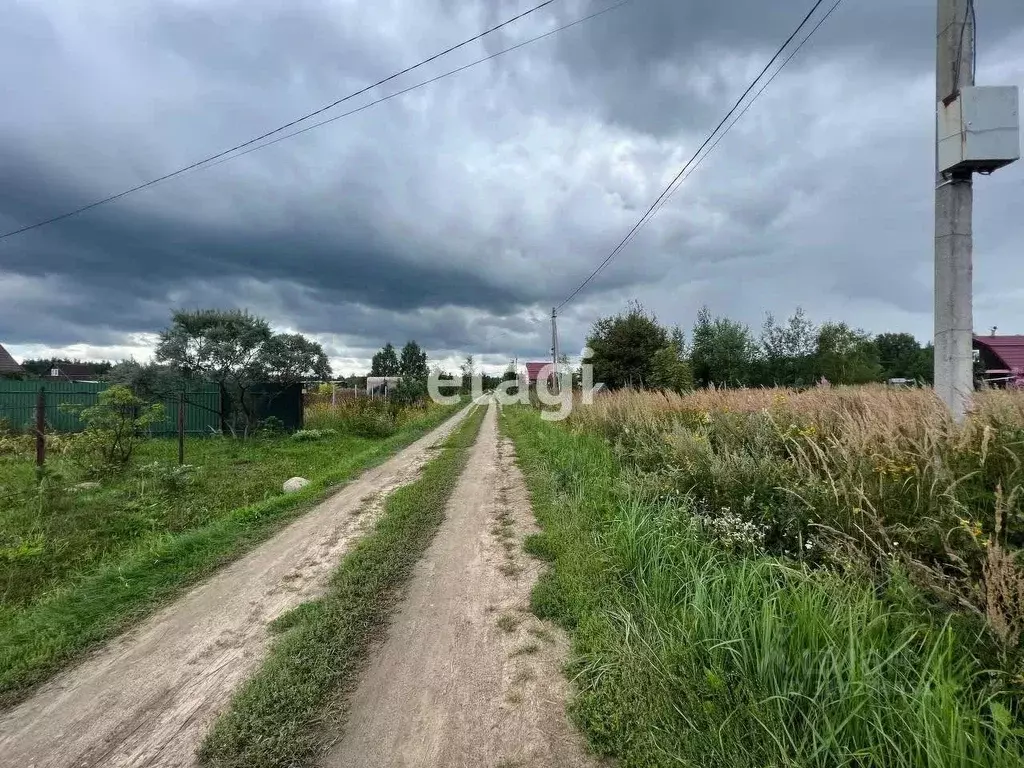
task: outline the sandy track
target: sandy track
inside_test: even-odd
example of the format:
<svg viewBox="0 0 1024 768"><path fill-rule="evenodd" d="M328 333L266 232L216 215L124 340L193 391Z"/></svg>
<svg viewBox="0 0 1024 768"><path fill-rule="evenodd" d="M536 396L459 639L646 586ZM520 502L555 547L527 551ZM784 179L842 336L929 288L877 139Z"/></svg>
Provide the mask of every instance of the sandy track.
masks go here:
<svg viewBox="0 0 1024 768"><path fill-rule="evenodd" d="M233 691L251 672L264 655L268 642L267 624L286 611L316 595L350 543L376 519L385 493L414 480L435 445L465 416L466 410L378 467L368 471L275 536L127 634L121 636L77 666L57 676L26 701L0 716L0 766L15 768L158 766L192 766L197 746Z"/></svg>
<svg viewBox="0 0 1024 768"><path fill-rule="evenodd" d="M435 768L517 766L570 768L595 765L567 721L565 710L566 683L560 667L566 650L562 636L527 612L529 593L541 566L521 552L522 538L534 528L526 489L513 459L512 445L498 438L495 406L490 407L472 454L449 503L445 522L415 573L403 603L353 697L343 735L324 760L332 768L420 766Z"/></svg>

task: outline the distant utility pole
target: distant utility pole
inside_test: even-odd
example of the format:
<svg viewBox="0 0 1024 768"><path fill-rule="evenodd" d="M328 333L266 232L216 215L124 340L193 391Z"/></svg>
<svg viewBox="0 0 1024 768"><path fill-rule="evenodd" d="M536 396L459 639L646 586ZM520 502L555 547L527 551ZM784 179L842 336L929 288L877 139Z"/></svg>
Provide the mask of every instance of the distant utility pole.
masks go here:
<svg viewBox="0 0 1024 768"><path fill-rule="evenodd" d="M554 367L555 381L556 390L559 385L558 374L558 360L559 354L557 328L557 308L553 308L551 316L552 344L552 358Z"/></svg>
<svg viewBox="0 0 1024 768"><path fill-rule="evenodd" d="M939 143L944 137L940 135L937 120L936 141L935 246L935 314L934 367L935 390L951 410L955 419L961 421L969 408L973 391L973 244L972 221L973 197L973 173L970 169L942 173L939 158ZM936 92L937 110L957 96L961 87L974 85L974 22L970 0L938 0Z"/></svg>

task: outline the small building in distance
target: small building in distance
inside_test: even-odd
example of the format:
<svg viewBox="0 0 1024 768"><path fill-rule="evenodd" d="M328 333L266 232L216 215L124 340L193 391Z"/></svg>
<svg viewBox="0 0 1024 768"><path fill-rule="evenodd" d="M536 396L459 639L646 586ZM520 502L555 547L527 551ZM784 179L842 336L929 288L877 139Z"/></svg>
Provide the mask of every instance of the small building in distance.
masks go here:
<svg viewBox="0 0 1024 768"><path fill-rule="evenodd" d="M14 359L4 347L0 343L0 377L15 378L19 378L25 375L26 371Z"/></svg>
<svg viewBox="0 0 1024 768"><path fill-rule="evenodd" d="M549 368L547 378L549 388L555 375L552 364L549 360L548 362L529 362L525 363L527 375L527 383L529 387L535 388L542 377L545 367Z"/></svg>
<svg viewBox="0 0 1024 768"><path fill-rule="evenodd" d="M993 335L975 336L973 340L975 355L977 375L981 383L1002 388L1009 387L1013 388L1024 387L1024 335Z"/></svg>
<svg viewBox="0 0 1024 768"><path fill-rule="evenodd" d="M368 376L366 379L366 394L371 397L386 397L396 389L402 380L402 376Z"/></svg>
<svg viewBox="0 0 1024 768"><path fill-rule="evenodd" d="M43 373L40 378L46 380L93 382L99 381L100 375L94 366L88 363L55 362L52 367Z"/></svg>

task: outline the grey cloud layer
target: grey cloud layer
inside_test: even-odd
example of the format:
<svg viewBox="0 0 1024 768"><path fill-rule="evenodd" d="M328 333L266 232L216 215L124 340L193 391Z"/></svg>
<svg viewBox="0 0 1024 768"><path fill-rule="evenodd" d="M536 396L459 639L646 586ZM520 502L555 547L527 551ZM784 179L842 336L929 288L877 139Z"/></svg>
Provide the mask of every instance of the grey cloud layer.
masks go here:
<svg viewBox="0 0 1024 768"><path fill-rule="evenodd" d="M322 129L0 244L0 341L6 344L114 344L131 332L158 330L172 307L219 303L248 306L280 324L323 336L337 357L362 358L384 340L415 338L440 355L468 350L543 356L548 343L541 318L617 243L806 9L750 0L709 4L635 0L631 5L549 40ZM575 349L593 319L637 295L668 321L688 325L701 302L756 325L765 311L784 312L801 303L816 317L838 316L877 331L896 326L926 336L930 327L932 1L846 4L636 241L565 314L565 348ZM383 3L295 1L110 3L87 14L66 0L5 10L6 46L0 53L0 85L12 108L0 112L0 229L14 228L168 171L303 113L521 10L520 3L393 0ZM1018 264L1024 172L1016 166L978 184L978 324L1024 328L1013 287L1024 274ZM1024 15L1016 0L990 0L979 7L982 76L1024 85ZM565 0L550 13L394 85L404 86L597 8L598 3Z"/></svg>

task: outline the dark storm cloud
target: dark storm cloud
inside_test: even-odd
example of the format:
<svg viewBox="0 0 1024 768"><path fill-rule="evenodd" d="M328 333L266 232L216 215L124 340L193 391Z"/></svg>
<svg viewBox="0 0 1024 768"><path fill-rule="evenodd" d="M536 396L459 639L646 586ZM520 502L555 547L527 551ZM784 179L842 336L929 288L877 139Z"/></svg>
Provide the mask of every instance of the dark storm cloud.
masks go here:
<svg viewBox="0 0 1024 768"><path fill-rule="evenodd" d="M264 314L279 326L318 335L334 356L357 366L384 342L415 338L439 358L465 354L545 356L549 340L545 316L622 238L800 17L805 5L734 0L718 3L636 0L622 9L448 80L237 160L182 177L58 224L0 242L0 339L6 345L131 347L130 334L160 330L174 307L239 306ZM576 352L593 320L638 296L666 321L689 325L701 303L757 326L767 311L785 315L800 303L817 319L832 317L876 330L905 329L924 337L930 326L933 0L847 3L647 228L563 314L563 348ZM0 229L16 228L160 175L314 109L525 8L518 2L272 0L103 4L84 15L72 0L5 9L5 47L0 52L0 86L10 107L0 112ZM1024 324L1010 287L1024 278L1018 264L1024 172L1017 166L977 184L978 323ZM979 8L982 71L991 82L1024 84L1024 18L1017 0L989 0ZM564 0L518 26L394 84L402 87L604 6L582 0Z"/></svg>
<svg viewBox="0 0 1024 768"><path fill-rule="evenodd" d="M716 62L735 55L749 57L750 77L765 64L813 5L812 0L797 2L767 2L763 0L732 0L728 2L699 2L695 0L634 0L624 11L596 18L585 35L566 36L558 41L560 57L580 86L579 93L590 95L607 120L648 132L668 135L682 128L710 129L722 113L724 101L737 98L743 90L732 92L714 68ZM887 77L897 77L935 64L936 0L870 0L842 4L808 46L805 61L852 57L851 65L858 66L864 58L877 63ZM988 0L980 11L979 46L990 47L1001 43L1024 23L1024 13L1018 0ZM587 8L606 8L608 0L587 0ZM827 0L812 21L819 19L833 3Z"/></svg>

